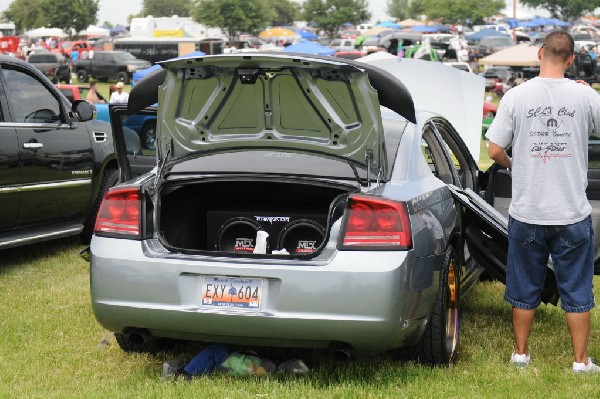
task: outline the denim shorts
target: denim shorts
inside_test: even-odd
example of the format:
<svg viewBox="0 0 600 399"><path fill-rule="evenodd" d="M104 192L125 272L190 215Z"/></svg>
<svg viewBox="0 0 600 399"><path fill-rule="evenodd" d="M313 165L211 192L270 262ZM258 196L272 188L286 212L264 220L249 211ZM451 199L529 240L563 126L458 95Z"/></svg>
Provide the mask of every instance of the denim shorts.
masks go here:
<svg viewBox="0 0 600 399"><path fill-rule="evenodd" d="M594 265L594 234L590 216L585 219L571 225L538 225L523 223L509 216L508 233L509 243L506 280L505 300L514 307L522 309L534 309L540 304L542 288L544 284L549 256L551 256L561 302L561 309L571 313L586 312L594 307L593 285Z"/></svg>

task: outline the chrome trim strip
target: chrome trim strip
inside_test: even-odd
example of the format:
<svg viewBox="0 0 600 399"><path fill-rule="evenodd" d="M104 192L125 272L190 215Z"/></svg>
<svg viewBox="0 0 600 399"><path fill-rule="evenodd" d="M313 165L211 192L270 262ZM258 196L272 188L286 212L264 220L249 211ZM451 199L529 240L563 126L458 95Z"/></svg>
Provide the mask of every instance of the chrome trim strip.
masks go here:
<svg viewBox="0 0 600 399"><path fill-rule="evenodd" d="M63 123L28 123L6 122L0 122L0 129L12 128L13 129L25 129L48 130L71 130L73 129L72 125Z"/></svg>
<svg viewBox="0 0 600 399"><path fill-rule="evenodd" d="M65 230L54 231L50 233L45 234L41 234L10 240L0 241L0 248L8 246L12 246L21 245L25 243L36 241L43 239L58 238L67 235L71 235L80 233L83 229L83 225L79 227L64 229Z"/></svg>
<svg viewBox="0 0 600 399"><path fill-rule="evenodd" d="M0 187L0 193L6 193L24 191L33 191L51 189L56 188L60 188L80 186L85 185L92 184L92 179L78 179L76 180L72 180L53 183L47 183L28 185L18 186Z"/></svg>

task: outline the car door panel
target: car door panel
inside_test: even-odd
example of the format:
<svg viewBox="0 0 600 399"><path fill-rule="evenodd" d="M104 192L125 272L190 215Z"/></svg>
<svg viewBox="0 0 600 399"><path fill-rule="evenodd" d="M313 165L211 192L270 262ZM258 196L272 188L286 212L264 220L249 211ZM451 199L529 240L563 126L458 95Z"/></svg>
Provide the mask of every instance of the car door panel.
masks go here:
<svg viewBox="0 0 600 399"><path fill-rule="evenodd" d="M66 122L65 107L61 105L60 100L49 91L40 80L15 66L2 68L11 119L3 124L13 127L16 131L21 169L21 200L20 210L16 222L16 227L44 224L81 218L89 205L92 181L93 163L94 159L90 137L84 124L71 125Z"/></svg>
<svg viewBox="0 0 600 399"><path fill-rule="evenodd" d="M13 127L6 127L4 128L0 126L0 230L9 230L13 225L17 215L20 197L21 174L20 170L18 144L16 132Z"/></svg>
<svg viewBox="0 0 600 399"><path fill-rule="evenodd" d="M460 204L462 208L462 216L465 236L470 253L479 264L483 266L492 277L506 284L506 266L508 250L508 235L507 228L508 222L507 218L496 210L475 192L469 189L460 189L454 185L449 185L454 197ZM551 262L549 262L547 275L542 295L542 301L556 305L559 298Z"/></svg>

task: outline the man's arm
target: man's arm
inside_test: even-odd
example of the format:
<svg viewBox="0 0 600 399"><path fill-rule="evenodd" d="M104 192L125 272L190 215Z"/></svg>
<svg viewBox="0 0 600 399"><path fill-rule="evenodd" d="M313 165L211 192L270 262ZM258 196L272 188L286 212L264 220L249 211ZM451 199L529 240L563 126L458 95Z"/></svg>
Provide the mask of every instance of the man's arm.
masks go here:
<svg viewBox="0 0 600 399"><path fill-rule="evenodd" d="M512 166L512 160L507 154L504 148L496 144L489 140L488 154L490 158L500 165L511 170Z"/></svg>

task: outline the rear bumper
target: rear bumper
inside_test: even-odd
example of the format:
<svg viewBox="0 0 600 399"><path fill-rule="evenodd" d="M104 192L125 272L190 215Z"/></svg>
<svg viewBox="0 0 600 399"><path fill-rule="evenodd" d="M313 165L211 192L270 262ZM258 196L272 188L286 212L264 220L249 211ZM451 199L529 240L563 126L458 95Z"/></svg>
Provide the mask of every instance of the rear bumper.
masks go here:
<svg viewBox="0 0 600 399"><path fill-rule="evenodd" d="M444 258L416 258L409 252L330 251L329 255L309 261L204 257L163 253L156 241L144 242L94 237L91 246L91 287L93 310L98 321L108 330L119 332L132 328L144 329L154 336L242 344L299 347L325 347L333 343L346 343L361 352L376 352L416 343L422 332L437 291L439 278L438 271ZM264 279L263 305L259 311L241 311L202 308L200 299L203 276L235 276Z"/></svg>

